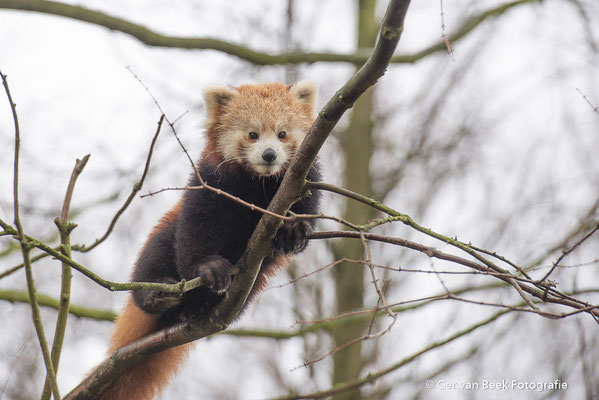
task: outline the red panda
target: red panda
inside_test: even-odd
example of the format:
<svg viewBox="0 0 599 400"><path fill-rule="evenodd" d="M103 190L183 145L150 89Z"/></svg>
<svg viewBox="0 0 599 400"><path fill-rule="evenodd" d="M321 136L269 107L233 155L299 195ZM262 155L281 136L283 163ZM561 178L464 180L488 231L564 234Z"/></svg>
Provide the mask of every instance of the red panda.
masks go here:
<svg viewBox="0 0 599 400"><path fill-rule="evenodd" d="M179 203L160 220L148 238L138 257L132 276L132 281L173 283L201 276L207 285L188 292L182 298L168 293L149 290L133 291L115 325L109 352L183 318L200 318L222 299L232 280L232 272L262 214L209 190L187 190ZM197 166L202 179L210 185L221 189L255 205L266 208L280 185L283 175L314 119L315 86L309 82L304 81L291 85L275 83L211 89L205 93L207 117L206 133L207 143ZM159 352L131 368L99 397L105 400L148 400L154 398L166 385L186 356L189 344ZM301 252L306 246L315 220L299 220L284 222L273 241L274 254L264 260L246 305L264 287L269 276L286 266L291 255ZM290 209L297 214L318 214L319 192L315 191L297 202ZM315 182L321 179L316 163L306 178ZM188 186L199 186L198 177L193 173Z"/></svg>

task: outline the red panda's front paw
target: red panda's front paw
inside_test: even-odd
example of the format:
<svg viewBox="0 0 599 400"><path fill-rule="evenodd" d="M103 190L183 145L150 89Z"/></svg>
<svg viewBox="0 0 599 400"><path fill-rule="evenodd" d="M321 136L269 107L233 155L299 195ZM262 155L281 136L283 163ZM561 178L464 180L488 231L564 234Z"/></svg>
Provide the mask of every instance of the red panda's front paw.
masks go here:
<svg viewBox="0 0 599 400"><path fill-rule="evenodd" d="M196 266L196 276L201 277L206 286L210 288L214 292L219 293L224 293L230 285L236 269L228 260L220 256L211 256L203 259Z"/></svg>
<svg viewBox="0 0 599 400"><path fill-rule="evenodd" d="M161 314L177 306L181 303L181 293L165 292L157 290L138 290L133 292L133 296L140 308L146 312L152 314ZM166 277L155 280L158 283L175 284L179 282L179 281L171 277Z"/></svg>
<svg viewBox="0 0 599 400"><path fill-rule="evenodd" d="M312 226L305 220L301 219L289 222L285 222L278 231L274 240L273 245L275 249L282 251L287 254L296 254L302 252L307 247L309 240L309 236L312 232Z"/></svg>

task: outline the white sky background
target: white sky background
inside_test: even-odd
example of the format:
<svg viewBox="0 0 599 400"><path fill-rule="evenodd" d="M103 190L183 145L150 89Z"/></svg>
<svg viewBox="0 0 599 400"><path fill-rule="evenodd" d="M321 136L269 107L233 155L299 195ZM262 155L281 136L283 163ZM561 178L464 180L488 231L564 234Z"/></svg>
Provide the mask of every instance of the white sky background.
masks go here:
<svg viewBox="0 0 599 400"><path fill-rule="evenodd" d="M393 150L401 149L407 132L419 129L417 112L411 108L415 98L435 99L451 75L470 62L469 53L479 45L485 48L458 85L436 125L439 134L465 119L481 129L468 171L450 178L435 194L433 205L418 217L424 226L501 252L525 264L557 241L576 224L597 197L599 167L595 159L599 143L599 119L575 89L580 88L595 105L599 105L599 58L588 49L584 29L575 11L563 1L547 1L542 5L512 9L499 23L484 23L473 37L455 44L455 63L444 53L415 65L390 67L381 82L376 104L394 115L384 126L392 146L372 164L385 169L395 161ZM150 88L171 120L187 111L176 127L194 159L202 152L203 89L210 86L286 79L283 67L256 67L215 52L149 48L124 35L86 24L48 15L0 10L0 68L7 76L19 114L22 135L21 194L25 231L56 242L54 225L75 158L93 154L75 189L74 210L118 194L119 199L77 215L73 243L90 243L105 230L111 218L141 174L146 153L160 114L144 89L128 70L129 66ZM171 35L218 37L264 51L281 51L286 1L151 1L86 1L85 5ZM261 340L220 338L202 342L164 398L186 398L183 393L206 394L230 378L243 373L238 389L257 399L282 393L264 370L247 368L262 361L262 353L277 350L277 361L289 380L301 384L307 381L307 369L289 370L304 363L300 341L281 344ZM79 255L75 258L109 280L126 281L140 245L160 215L174 204L180 193L167 193L136 200L120 222L112 238L91 254ZM298 1L294 36L304 51L352 52L355 32L353 1ZM71 321L69 326L58 378L62 393L67 393L93 365L102 359L111 324ZM417 332L397 329L381 341L391 357L380 362L381 368L416 350L432 338L445 335L445 318L466 323L488 311L470 307L466 317L445 304L397 323L421 329ZM0 331L0 387L10 380L23 343L35 344L27 306L0 303L0 318L7 322ZM143 192L185 184L190 166L167 128L163 129ZM412 2L399 52L417 51L440 37L439 1ZM266 292L256 307L249 310L238 325L286 330L294 321L289 298L293 293L289 287ZM6 100L0 102L0 216L12 222L12 120ZM321 106L346 81L352 68L341 64L319 64L299 67L300 78L318 82ZM392 206L411 215L418 213L419 187L427 173L416 165L406 170L405 182L385 200ZM107 293L76 274L72 302L117 310L124 295ZM445 1L445 24L449 35L466 14L488 9L500 1ZM58 294L57 262L41 262L34 267L41 293ZM402 289L402 299L437 293L442 289L434 276L421 276ZM336 138L332 138L323 151L325 181L340 183L340 163L336 154ZM596 264L564 280L563 285L593 286L597 280ZM515 335L545 334L548 323L528 314ZM302 391L329 387L329 359L319 364L316 381ZM307 271L330 260L314 254L323 248L314 244L300 264ZM597 238L571 259L572 264L597 258ZM552 371L527 371L535 357L522 354L521 368L534 377L552 378ZM25 288L22 272L0 281L0 288ZM402 265L395 250L376 249L381 262ZM506 345L493 348L489 358L505 362ZM44 310L48 337L53 330L55 312ZM460 398L460 393L430 392L428 398ZM338 201L325 201L326 214L338 214ZM16 257L0 259L1 271L21 261ZM487 368L485 379L502 379L501 372ZM412 267L427 267L427 259L418 259ZM414 236L400 228L386 232ZM576 324L560 321L564 331ZM496 241L484 242L494 234L502 233ZM425 372L430 359L418 364ZM574 386L569 396L583 392ZM592 27L595 39L599 39L599 29ZM586 327L590 318L579 318Z"/></svg>

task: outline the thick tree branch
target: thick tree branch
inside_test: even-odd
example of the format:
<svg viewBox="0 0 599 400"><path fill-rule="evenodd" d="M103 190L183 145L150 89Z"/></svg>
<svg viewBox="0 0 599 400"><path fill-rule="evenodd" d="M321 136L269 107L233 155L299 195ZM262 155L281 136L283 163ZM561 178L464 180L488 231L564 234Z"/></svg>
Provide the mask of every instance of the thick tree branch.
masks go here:
<svg viewBox="0 0 599 400"><path fill-rule="evenodd" d="M370 50L362 50L352 54L344 54L309 52L293 52L274 54L256 51L240 45L213 38L193 37L189 38L169 36L156 32L141 25L98 11L91 10L83 7L45 0L0 0L0 9L11 9L37 12L69 18L93 24L132 36L146 45L159 47L218 51L258 65L274 65L325 62L343 62L361 65L369 58ZM485 21L489 19L498 17L507 11L519 5L544 1L542 0L520 0L508 2L466 19L457 31L446 38L449 42L454 43L463 38ZM446 51L446 45L443 40L415 53L393 56L389 62L395 64L414 63L434 53Z"/></svg>
<svg viewBox="0 0 599 400"><path fill-rule="evenodd" d="M227 293L225 299L202 321L176 325L147 336L119 349L65 398L70 400L96 398L102 390L117 379L127 368L154 353L222 331L237 317L252 287L262 261L272 250L271 241L282 220L266 213L261 219L249 242L246 250L239 263L240 271ZM299 149L287 171L280 188L269 206L268 210L277 214L284 215L293 203L304 194L305 177L323 143L341 117L367 88L371 86L383 75L398 42L403 28L403 23L410 0L391 0L386 12L377 44L370 58L324 107Z"/></svg>

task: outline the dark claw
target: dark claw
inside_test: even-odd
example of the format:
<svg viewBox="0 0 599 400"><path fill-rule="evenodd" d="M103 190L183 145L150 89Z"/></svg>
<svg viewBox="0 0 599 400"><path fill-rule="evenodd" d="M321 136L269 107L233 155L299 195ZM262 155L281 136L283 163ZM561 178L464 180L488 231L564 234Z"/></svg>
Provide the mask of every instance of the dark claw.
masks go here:
<svg viewBox="0 0 599 400"><path fill-rule="evenodd" d="M164 292L156 290L143 290L133 294L135 295L141 303L141 308L149 313L160 314L165 312L177 306L181 303L181 296L179 293L169 292ZM179 283L175 278L163 278L158 281L158 283L165 283L170 284Z"/></svg>
<svg viewBox="0 0 599 400"><path fill-rule="evenodd" d="M196 266L196 275L202 278L205 284L214 292L219 293L223 293L227 290L231 283L235 268L228 260L220 256L212 256L204 259Z"/></svg>
<svg viewBox="0 0 599 400"><path fill-rule="evenodd" d="M305 220L294 220L296 221L286 222L279 230L273 242L274 248L288 254L296 254L302 252L307 246L310 238L308 238L312 231L311 225Z"/></svg>

